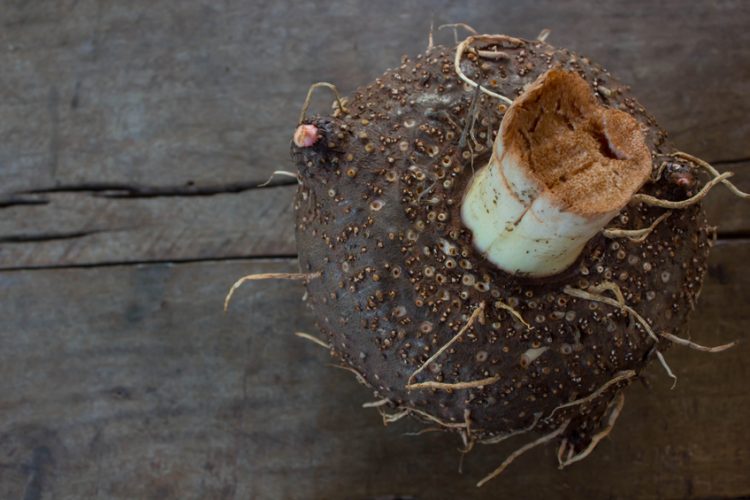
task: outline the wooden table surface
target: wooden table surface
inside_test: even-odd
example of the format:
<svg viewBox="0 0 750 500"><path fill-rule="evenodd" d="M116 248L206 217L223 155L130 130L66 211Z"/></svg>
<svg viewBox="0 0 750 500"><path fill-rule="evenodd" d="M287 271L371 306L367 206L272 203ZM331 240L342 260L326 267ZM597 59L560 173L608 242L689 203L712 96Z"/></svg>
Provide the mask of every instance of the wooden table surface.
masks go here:
<svg viewBox="0 0 750 500"><path fill-rule="evenodd" d="M360 407L371 395L346 372L330 368L327 351L294 336L293 331L314 331L297 283L267 282L243 287L225 316L221 309L225 291L238 276L254 272L290 271L296 268L291 202L295 187L285 178L258 189L273 170L290 168L288 145L306 90L314 81L333 81L345 94L426 47L430 23L466 22L483 31L533 38L543 27L553 30L549 41L591 57L629 85L678 146L735 173L736 184L750 190L750 2L743 0L688 1L418 1L327 2L183 0L179 2L79 0L36 2L4 0L0 10L0 499L152 498L156 499L283 498L722 498L750 496L750 341L715 356L674 347L666 356L680 380L676 389L658 368L627 391L625 410L613 433L588 460L559 472L550 449L537 449L522 457L501 477L480 490L473 484L525 440L483 447L469 454L459 475L457 437L438 433L404 437L419 426L403 420L384 429L377 411ZM707 278L689 333L706 345L746 338L750 308L750 206L717 187L705 204L719 231ZM450 31L439 31L437 42L453 43ZM315 110L330 105L327 96L314 99Z"/></svg>

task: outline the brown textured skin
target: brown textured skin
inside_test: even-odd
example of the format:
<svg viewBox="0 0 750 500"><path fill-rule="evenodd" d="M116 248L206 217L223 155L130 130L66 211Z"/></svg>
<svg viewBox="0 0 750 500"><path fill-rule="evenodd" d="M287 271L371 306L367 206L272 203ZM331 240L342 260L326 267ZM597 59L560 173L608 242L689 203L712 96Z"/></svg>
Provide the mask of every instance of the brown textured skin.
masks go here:
<svg viewBox="0 0 750 500"><path fill-rule="evenodd" d="M548 431L573 418L563 436L580 451L600 427L607 405L629 381L613 385L593 402L549 414L557 405L591 394L623 369L641 370L654 359L654 343L637 322L614 306L574 298L562 292L565 285L582 288L612 280L622 289L627 303L650 322L654 330L680 335L698 294L706 267L710 236L700 205L674 211L642 244L598 235L590 241L578 262L562 274L543 280L530 280L498 270L472 248L470 232L462 226L459 213L462 193L475 168L487 162L505 106L490 96L479 94L459 81L453 69L454 48L436 47L412 61L405 57L402 65L355 92L343 114L305 120L320 127L322 138L310 148L291 147L302 181L295 200L300 271L323 273L307 283L307 300L333 353L343 366L357 370L379 398L388 398L389 404L381 409L393 413L413 408L415 416L435 425L418 412L430 414L472 439L498 435L528 427L541 414L534 431ZM577 55L541 42L505 38L475 47L506 51L508 59L486 60L465 53L461 67L471 79L511 98L553 65L578 72L591 85L601 103L628 112L647 128L646 141L653 155L655 181L647 183L640 191L671 200L685 199L699 189L697 167L669 159L664 134L624 87L598 66ZM404 389L408 378L428 358L453 337L480 303L486 303L486 314L414 381L466 382L499 375L501 380L485 387L450 391ZM639 228L646 227L665 210L631 203L608 227ZM528 329L495 303L498 299L514 307L533 328ZM476 95L478 112L472 134L462 135ZM523 363L522 353L541 346L550 348L531 363Z"/></svg>

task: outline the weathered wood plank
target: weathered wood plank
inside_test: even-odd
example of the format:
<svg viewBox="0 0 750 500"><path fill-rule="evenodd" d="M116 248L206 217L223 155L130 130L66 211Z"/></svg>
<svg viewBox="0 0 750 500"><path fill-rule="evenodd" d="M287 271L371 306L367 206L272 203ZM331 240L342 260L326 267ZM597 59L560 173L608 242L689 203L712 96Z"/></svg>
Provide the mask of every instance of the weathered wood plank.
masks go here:
<svg viewBox="0 0 750 500"><path fill-rule="evenodd" d="M521 4L511 1L480 0L469 5L442 0L431 3L429 12L420 5L391 0L376 3L359 1L298 3L291 0L254 2L218 2L184 1L177 5L140 0L122 4L86 0L53 2L11 2L2 7L0 38L0 187L5 199L20 191L93 185L126 186L139 191L160 188L180 192L264 181L269 172L288 163L288 142L309 83L320 80L335 81L345 93L372 80L386 68L396 65L403 53L414 54L425 49L429 23L467 22L486 32L501 32L531 38L543 28L553 28L551 42L588 54L633 87L636 94L672 135L678 146L709 160L750 159L750 101L750 66L741 63L750 59L749 3L735 0L686 5L682 0L628 3L611 0L576 9L552 0ZM451 42L452 35L447 30L437 34L437 41ZM331 100L327 94L316 101L318 108Z"/></svg>
<svg viewBox="0 0 750 500"><path fill-rule="evenodd" d="M750 201L740 199L723 186L719 185L711 191L703 203L706 210L709 223L718 227L719 235L734 236L742 235L746 236L750 235ZM719 171L731 171L736 174L729 180L745 192L750 193L750 161L715 165Z"/></svg>
<svg viewBox="0 0 750 500"><path fill-rule="evenodd" d="M0 268L15 268L109 263L244 257L253 256L285 256L295 255L293 206L294 186L284 186L229 194L219 194L211 196L125 198L104 196L100 193L54 193L46 196L47 204L33 205L18 205L2 209L3 216L0 220Z"/></svg>
<svg viewBox="0 0 750 500"><path fill-rule="evenodd" d="M636 386L628 390L625 410L614 432L586 462L558 472L550 449L533 451L516 462L505 476L478 491L473 484L525 440L521 438L500 447L481 447L466 458L463 475L456 474L458 438L446 435L402 436L416 426L403 421L384 429L376 412L359 408L369 395L348 373L327 367L327 352L292 335L293 330L313 331L311 319L303 308L300 285L286 282L253 283L240 289L227 315L221 314L222 297L233 280L244 273L295 270L295 261L225 262L0 272L0 437L0 498L274 498L361 498L397 494L425 498L496 498L500 492L509 498L665 498L736 497L750 494L750 433L746 424L750 413L748 342L722 354L708 355L674 347L666 356L680 379L675 391L660 368L650 369L651 390ZM746 337L750 276L745 271L750 252L749 240L721 241L711 257L710 274L691 328L694 339L709 345Z"/></svg>
<svg viewBox="0 0 750 500"><path fill-rule="evenodd" d="M35 197L46 204L17 205L4 208L0 220L0 269L28 267L58 266L120 262L134 262L263 256L287 256L295 254L293 213L291 207L295 186L272 188L203 196L120 197L116 194L97 192L53 193ZM707 197L706 206L710 223L718 226L720 234L737 235L750 233L750 203L738 199L720 185ZM750 162L718 166L738 173L733 179L740 188L750 191Z"/></svg>

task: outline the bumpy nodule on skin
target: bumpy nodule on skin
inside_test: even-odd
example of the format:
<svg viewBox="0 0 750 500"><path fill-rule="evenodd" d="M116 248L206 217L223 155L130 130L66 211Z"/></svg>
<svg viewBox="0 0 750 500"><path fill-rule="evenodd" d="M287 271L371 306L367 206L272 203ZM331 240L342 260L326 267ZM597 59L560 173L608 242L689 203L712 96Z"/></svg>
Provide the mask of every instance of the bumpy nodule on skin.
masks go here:
<svg viewBox="0 0 750 500"><path fill-rule="evenodd" d="M302 180L295 201L297 239L301 272L321 272L321 278L307 282L308 302L333 352L342 365L356 370L393 413L406 410L434 425L436 419L479 440L525 429L548 432L572 418L562 436L580 452L602 427L607 408L630 378L609 385L593 400L555 410L558 406L590 395L624 371L640 372L653 358L655 344L638 321L616 306L571 296L564 291L566 286L582 290L613 282L622 291L625 302L647 320L654 331L679 335L701 287L709 248L709 234L700 205L675 211L642 242L594 236L574 265L561 274L539 281L501 272L474 250L470 232L462 225L459 213L464 190L475 169L486 164L506 105L461 83L453 68L454 49L436 47L413 60L404 57L402 64L354 93L347 105L348 113L305 120L318 131L314 143L291 147ZM669 157L664 134L625 88L600 67L575 54L539 41L500 38L494 43L476 44L476 48L508 56L484 58L468 51L460 66L468 77L493 91L514 98L552 66L579 73L587 82L601 104L630 113L645 129L655 171ZM693 167L674 159L641 192L668 199L683 199L701 188ZM459 338L410 382L459 383L490 379L486 386L455 389L406 389L410 376L457 334L481 304L485 309ZM646 228L666 210L641 204L629 204L607 227Z"/></svg>

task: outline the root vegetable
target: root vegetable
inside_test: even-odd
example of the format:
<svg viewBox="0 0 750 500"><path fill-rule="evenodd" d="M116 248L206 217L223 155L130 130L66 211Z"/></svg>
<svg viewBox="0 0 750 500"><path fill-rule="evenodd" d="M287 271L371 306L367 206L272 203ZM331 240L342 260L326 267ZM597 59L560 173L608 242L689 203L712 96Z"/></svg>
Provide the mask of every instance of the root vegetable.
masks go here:
<svg viewBox="0 0 750 500"><path fill-rule="evenodd" d="M299 335L329 349L339 367L352 373L373 392L385 424L409 416L460 434L465 452L476 442L493 443L528 432L544 434L515 453L479 485L503 471L513 459L533 446L560 440L560 465L567 465L586 457L611 429L623 405L622 391L655 358L674 377L662 354L672 342L716 353L731 345L708 348L679 336L695 303L706 269L713 228L707 224L700 202L714 185L723 184L739 196L747 197L709 164L669 147L664 133L631 94L603 68L574 53L547 45L545 32L538 40L527 41L501 35L472 35L454 48L434 46L343 99L331 84L315 84L335 91L336 103L332 115L308 117L309 92L291 145L299 182L295 204L300 273L242 278L230 292L249 279L281 278L302 280L323 338Z"/></svg>

